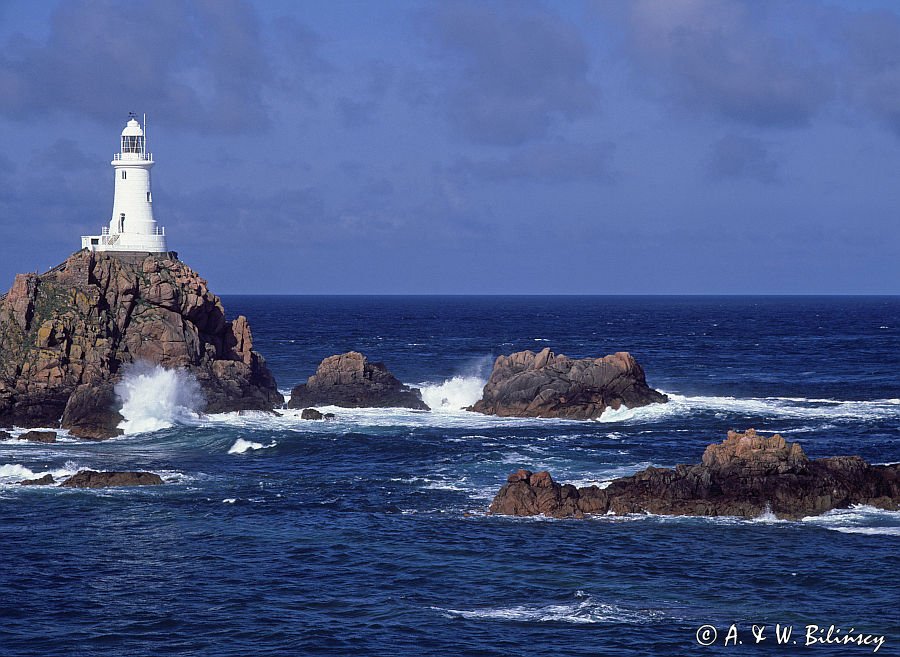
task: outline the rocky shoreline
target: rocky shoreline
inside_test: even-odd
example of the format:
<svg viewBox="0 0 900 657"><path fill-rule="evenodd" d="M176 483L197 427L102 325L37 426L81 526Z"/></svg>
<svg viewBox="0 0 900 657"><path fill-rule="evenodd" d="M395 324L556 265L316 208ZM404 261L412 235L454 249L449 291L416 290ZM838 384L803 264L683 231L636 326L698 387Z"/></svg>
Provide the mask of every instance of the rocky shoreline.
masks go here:
<svg viewBox="0 0 900 657"><path fill-rule="evenodd" d="M19 274L0 306L0 426L41 427L61 426L80 438L104 439L121 433L114 387L126 365L146 362L169 369L184 369L198 381L204 397L206 411L269 410L284 403L263 357L253 349L252 334L245 316L228 321L220 299L208 290L207 282L172 254L116 254L79 251L46 274Z"/></svg>
<svg viewBox="0 0 900 657"><path fill-rule="evenodd" d="M615 479L604 488L596 486L577 488L570 484L558 484L547 471L533 473L523 469L511 475L495 497L490 507L490 514L521 516L543 515L558 518L578 518L587 515L649 513L662 515L735 516L754 518L771 511L777 518L795 519L857 504L863 504L889 510L900 510L900 465L870 465L857 456L842 456L810 460L798 443L788 443L779 434L764 438L751 429L744 433L730 432L724 442L707 446L700 464L680 465L673 469L650 467L632 476Z"/></svg>
<svg viewBox="0 0 900 657"><path fill-rule="evenodd" d="M129 366L145 364L188 372L202 390L203 410L210 413L252 410L271 411L285 404L263 357L254 350L250 326L243 315L227 322L221 300L209 291L207 283L173 254L119 254L79 251L45 274L20 274L0 304L0 427L60 427L79 439L103 440L122 434L121 404L116 386ZM498 357L480 400L467 410L502 416L590 419L598 417L606 410L665 402L668 398L647 385L642 367L627 352L599 358L572 359L546 349L536 354L528 351ZM326 406L430 410L418 389L401 383L383 363L369 361L363 354L353 351L325 358L306 382L293 387L288 408L299 409ZM315 410L307 411L304 419L319 419Z"/></svg>

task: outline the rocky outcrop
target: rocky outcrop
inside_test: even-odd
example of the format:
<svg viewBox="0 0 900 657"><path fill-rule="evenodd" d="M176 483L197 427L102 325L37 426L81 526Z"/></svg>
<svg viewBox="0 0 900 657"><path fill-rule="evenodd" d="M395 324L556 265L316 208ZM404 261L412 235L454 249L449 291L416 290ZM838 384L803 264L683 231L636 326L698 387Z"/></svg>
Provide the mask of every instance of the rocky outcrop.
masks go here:
<svg viewBox="0 0 900 657"><path fill-rule="evenodd" d="M228 322L220 299L209 291L205 280L171 254L115 254L80 251L46 274L19 274L0 306L0 426L54 426L63 418L62 426L80 437L104 438L115 434L118 421L112 387L125 364L141 362L188 370L199 380L210 412L249 409L270 409L284 402L262 357L253 350L250 328L244 316Z"/></svg>
<svg viewBox="0 0 900 657"><path fill-rule="evenodd" d="M57 438L56 432L52 431L29 431L19 435L19 440L43 443L55 443Z"/></svg>
<svg viewBox="0 0 900 657"><path fill-rule="evenodd" d="M630 354L622 352L600 358L574 359L554 354L548 347L540 352L524 351L497 358L481 399L469 409L480 413L502 416L563 418L583 420L597 418L608 408L618 409L623 405L630 408L666 402L667 396L649 387L642 368Z"/></svg>
<svg viewBox="0 0 900 657"><path fill-rule="evenodd" d="M61 425L69 430L70 434L76 437L97 440L112 438L123 433L118 427L124 418L119 411L113 382L109 381L96 386L88 384L78 386L69 397L62 416Z"/></svg>
<svg viewBox="0 0 900 657"><path fill-rule="evenodd" d="M64 487L87 488L123 487L154 485L160 485L164 482L159 475L153 473L136 471L127 472L105 471L101 472L86 470L81 471L66 480L60 485Z"/></svg>
<svg viewBox="0 0 900 657"><path fill-rule="evenodd" d="M870 465L855 455L809 460L798 443L788 443L779 435L764 437L749 429L744 433L730 432L723 443L708 446L699 465L678 465L675 469L649 468L629 477L614 480L606 488L560 485L546 472L532 473L524 469L510 476L491 504L490 513L523 516L581 517L586 514L608 514L649 513L665 515L727 516L757 517L769 510L780 518L800 518L855 504L865 504L889 510L900 510L900 465Z"/></svg>
<svg viewBox="0 0 900 657"><path fill-rule="evenodd" d="M302 410L301 415L301 419L306 420L327 420L334 419L335 415L332 413L323 413L313 408L307 408Z"/></svg>
<svg viewBox="0 0 900 657"><path fill-rule="evenodd" d="M311 406L326 405L355 408L370 407L397 407L424 410L430 409L422 400L420 392L403 384L389 372L383 363L370 363L363 354L355 352L326 357L305 384L301 384L292 389L289 407L303 409Z"/></svg>
<svg viewBox="0 0 900 657"><path fill-rule="evenodd" d="M55 481L52 475L48 473L39 478L24 480L17 483L22 486L45 485L54 485Z"/></svg>

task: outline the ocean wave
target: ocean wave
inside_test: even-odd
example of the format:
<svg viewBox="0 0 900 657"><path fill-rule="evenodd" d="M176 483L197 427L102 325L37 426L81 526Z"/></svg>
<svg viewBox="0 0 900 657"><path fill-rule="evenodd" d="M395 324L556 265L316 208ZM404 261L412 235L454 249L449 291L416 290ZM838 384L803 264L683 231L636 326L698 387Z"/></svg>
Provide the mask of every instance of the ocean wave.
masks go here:
<svg viewBox="0 0 900 657"><path fill-rule="evenodd" d="M0 444L5 445L22 446L26 446L34 448L49 448L56 444L90 443L91 441L84 440L73 437L68 430L51 427L25 428L19 427L15 427L2 430L11 436L11 438L0 440ZM31 431L44 431L56 433L56 443L43 443L35 441L29 441L21 440L21 435Z"/></svg>
<svg viewBox="0 0 900 657"><path fill-rule="evenodd" d="M768 507L756 518L746 518L739 516L712 516L668 515L647 513L616 515L612 514L587 516L593 521L614 522L646 521L667 524L698 524L724 526L756 525L815 526L839 532L872 535L900 536L900 511L889 511L865 505L855 505L847 509L836 509L817 516L808 516L798 520L780 519Z"/></svg>
<svg viewBox="0 0 900 657"><path fill-rule="evenodd" d="M300 418L301 409L281 409L277 415L260 412L225 413L180 420L186 424L222 424L237 428L285 430L315 433L333 433L365 427L418 427L463 428L474 430L502 427L520 428L529 426L572 425L592 423L626 426L637 424L652 424L705 413L725 418L731 416L807 422L798 432L821 431L837 422L900 418L900 399L886 399L857 401L794 397L769 397L743 398L724 396L691 396L669 393L669 402L634 408L607 409L598 419L582 421L568 419L499 417L463 410L479 399L484 383L483 377L459 375L438 383L419 385L424 400L433 408L432 412L396 408L349 408L321 405L318 410L335 414L335 419L326 423L314 423ZM622 439L622 432L612 431L608 436L611 440Z"/></svg>
<svg viewBox="0 0 900 657"><path fill-rule="evenodd" d="M14 485L23 480L34 479L40 478L48 474L52 475L58 484L60 479L71 477L79 471L91 468L81 466L71 461L67 461L60 467L54 469L40 470L33 470L27 466L17 463L0 465L0 485Z"/></svg>
<svg viewBox="0 0 900 657"><path fill-rule="evenodd" d="M900 511L890 511L866 505L854 505L846 509L836 509L817 516L803 517L802 522L808 524L843 533L888 536L900 536Z"/></svg>
<svg viewBox="0 0 900 657"><path fill-rule="evenodd" d="M538 418L501 418L458 409L452 409L448 406L435 411L424 411L399 408L349 408L323 405L315 407L321 412L334 414L335 418L324 423L301 419L301 409L278 409L278 415L262 412L233 412L207 415L185 422L196 426L221 425L249 430L285 430L311 434L340 433L362 428L403 427L413 428L422 427L456 429L486 429L498 427L546 426L547 422L571 423L571 420L549 420Z"/></svg>
<svg viewBox="0 0 900 657"><path fill-rule="evenodd" d="M116 394L122 401L121 414L124 419L118 426L127 435L154 432L171 427L183 420L198 418L197 410L202 404L202 395L199 384L195 378L184 370L166 369L160 366L143 363L135 363L126 370L121 381L115 387Z"/></svg>
<svg viewBox="0 0 900 657"><path fill-rule="evenodd" d="M634 408L608 409L595 421L605 423L651 422L704 412L761 417L776 419L822 420L870 420L890 418L900 418L900 399L856 400L846 400L794 397L772 397L742 398L726 396L688 396L668 392L669 399L667 403Z"/></svg>
<svg viewBox="0 0 900 657"><path fill-rule="evenodd" d="M858 400L843 400L794 397L739 398L716 396L688 396L670 395L670 403L686 406L689 411L698 410L722 411L767 417L793 419L841 419L862 420L900 417L900 399Z"/></svg>
<svg viewBox="0 0 900 657"><path fill-rule="evenodd" d="M576 600L568 603L539 605L531 604L465 610L449 609L437 607L431 608L451 618L459 618L477 620L495 620L521 622L538 622L588 624L604 623L613 624L647 624L665 618L665 614L660 611L648 609L629 609L613 604L597 601L591 596L580 591L575 594Z"/></svg>
<svg viewBox="0 0 900 657"><path fill-rule="evenodd" d="M261 443L248 441L239 437L230 448L227 453L230 454L243 454L250 450L259 450L277 446L277 442L273 440L270 444L264 445Z"/></svg>
<svg viewBox="0 0 900 657"><path fill-rule="evenodd" d="M434 411L460 411L472 405L480 399L486 380L476 376L456 376L437 384L422 384L419 388L424 402Z"/></svg>
<svg viewBox="0 0 900 657"><path fill-rule="evenodd" d="M46 469L33 469L28 466L16 463L0 465L0 487L18 487L18 482L30 479L36 479L49 474L53 476L55 483L48 486L58 486L66 479L82 471L89 470L103 471L109 469L95 466L86 466L70 460L59 466ZM190 483L195 481L204 475L190 475L180 471L163 469L153 469L154 473L159 475L165 483L179 485ZM100 491L119 490L115 489L85 489L92 491Z"/></svg>

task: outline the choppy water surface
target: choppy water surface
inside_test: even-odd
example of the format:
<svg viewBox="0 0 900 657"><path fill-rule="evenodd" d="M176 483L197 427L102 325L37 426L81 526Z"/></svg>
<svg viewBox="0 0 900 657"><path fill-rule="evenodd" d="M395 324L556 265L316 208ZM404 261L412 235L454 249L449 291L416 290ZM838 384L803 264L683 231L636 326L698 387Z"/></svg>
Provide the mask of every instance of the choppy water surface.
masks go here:
<svg viewBox="0 0 900 657"><path fill-rule="evenodd" d="M307 378L322 357L354 348L385 362L403 381L420 386L435 412L336 409L333 423L301 421L298 414L197 416L178 406L187 394L151 395L139 382L127 387L134 430L153 429L97 445L68 438L54 445L0 443L0 654L321 655L372 654L397 655L606 655L758 652L794 654L794 646L721 647L726 629L735 622L749 645L751 624L793 624L801 647L807 623L886 636L879 654L900 654L899 514L860 507L794 522L632 516L560 521L490 517L484 511L509 471L548 468L557 479L582 485L627 475L648 466L698 461L706 444L722 439L729 428L782 431L814 457L856 453L875 463L900 462L900 300L892 298L339 298L226 297L228 312L249 316L257 348L265 354L283 390ZM611 413L594 422L488 418L459 410L477 397L494 355L547 346L576 357L630 350L645 368L650 384L671 394L669 405ZM140 468L160 473L168 483L163 487L94 491L15 487L14 482L48 472L58 477L84 469ZM803 648L810 655L871 654L872 647L819 644ZM697 646L695 630L706 623L720 629L718 648ZM149 386L181 385L178 378L144 373Z"/></svg>

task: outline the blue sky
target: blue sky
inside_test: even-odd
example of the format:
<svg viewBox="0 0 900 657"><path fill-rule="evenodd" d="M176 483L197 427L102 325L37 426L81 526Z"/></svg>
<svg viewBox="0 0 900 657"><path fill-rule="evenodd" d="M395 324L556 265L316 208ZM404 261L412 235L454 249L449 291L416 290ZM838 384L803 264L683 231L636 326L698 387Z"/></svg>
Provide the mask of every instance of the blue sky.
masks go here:
<svg viewBox="0 0 900 657"><path fill-rule="evenodd" d="M900 293L900 9L891 2L734 2L727 0L669 0L533 2L245 2L230 0L146 2L0 0L0 279L10 284L15 272L47 269L78 248L81 234L95 233L110 218L113 184L111 157L129 110L149 114L155 213L175 249L221 293L751 293Z"/></svg>

